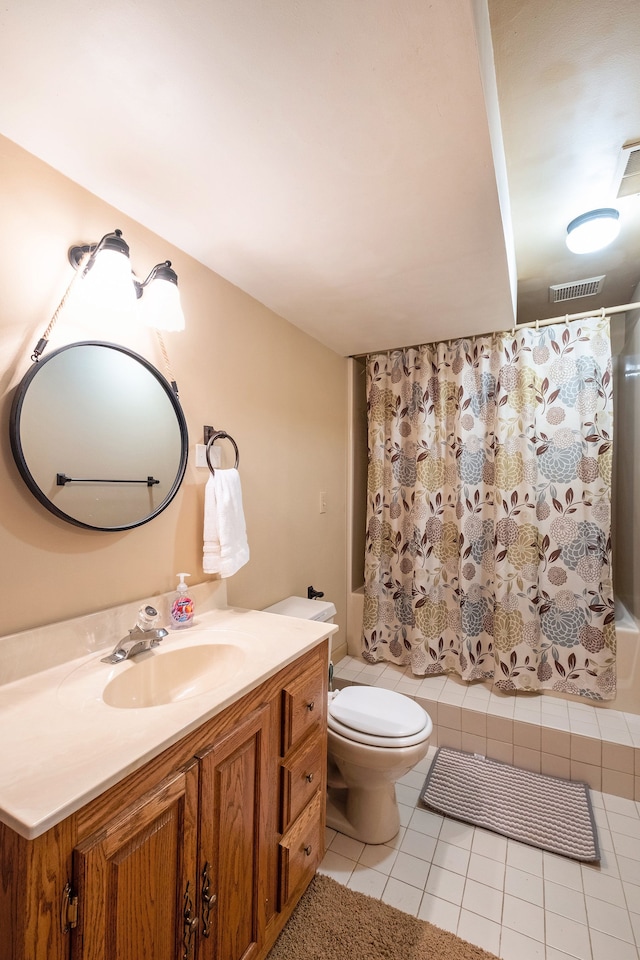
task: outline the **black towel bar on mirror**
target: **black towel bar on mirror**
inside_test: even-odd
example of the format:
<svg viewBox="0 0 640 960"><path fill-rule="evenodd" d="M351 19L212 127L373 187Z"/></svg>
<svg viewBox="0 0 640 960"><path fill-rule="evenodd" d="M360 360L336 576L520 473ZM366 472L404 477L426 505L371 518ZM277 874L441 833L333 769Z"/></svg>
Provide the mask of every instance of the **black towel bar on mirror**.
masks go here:
<svg viewBox="0 0 640 960"><path fill-rule="evenodd" d="M212 475L215 475L215 470L211 463L210 452L212 446L215 441L219 439L228 439L234 448L236 457L235 462L235 469L237 469L239 465L239 451L235 439L225 431L214 431L209 438L206 445L206 458L207 464Z"/></svg>

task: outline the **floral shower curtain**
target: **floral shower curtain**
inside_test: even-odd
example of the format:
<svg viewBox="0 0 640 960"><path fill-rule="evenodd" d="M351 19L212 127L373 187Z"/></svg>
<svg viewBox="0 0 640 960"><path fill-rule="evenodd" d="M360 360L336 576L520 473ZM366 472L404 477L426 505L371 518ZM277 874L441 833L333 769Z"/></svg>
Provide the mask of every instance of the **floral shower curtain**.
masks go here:
<svg viewBox="0 0 640 960"><path fill-rule="evenodd" d="M416 675L456 672L467 681L492 678L502 691L554 689L601 701L615 697L615 635L611 563L612 381L608 319L593 319L399 350L367 358L367 383L369 452L363 650L365 660L409 664Z"/></svg>

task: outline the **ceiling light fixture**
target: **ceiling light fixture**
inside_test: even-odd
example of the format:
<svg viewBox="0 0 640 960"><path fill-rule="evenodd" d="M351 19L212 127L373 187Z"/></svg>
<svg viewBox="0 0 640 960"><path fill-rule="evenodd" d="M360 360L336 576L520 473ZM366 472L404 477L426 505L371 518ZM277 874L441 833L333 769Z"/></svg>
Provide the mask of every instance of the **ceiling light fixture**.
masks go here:
<svg viewBox="0 0 640 960"><path fill-rule="evenodd" d="M579 254L594 252L603 248L609 244L617 237L620 228L619 219L619 211L614 208L599 208L584 213L572 220L567 227L566 244L570 251Z"/></svg>
<svg viewBox="0 0 640 960"><path fill-rule="evenodd" d="M142 310L147 325L163 331L179 331L185 329L185 319L181 308L176 275L169 260L154 266L144 281L139 281L132 272L129 257L129 247L122 237L122 231L117 229L102 237L98 243L72 246L68 252L69 261L76 270L82 266L82 273L78 279L87 284L93 302L119 313L126 313L136 308L136 301L145 295Z"/></svg>

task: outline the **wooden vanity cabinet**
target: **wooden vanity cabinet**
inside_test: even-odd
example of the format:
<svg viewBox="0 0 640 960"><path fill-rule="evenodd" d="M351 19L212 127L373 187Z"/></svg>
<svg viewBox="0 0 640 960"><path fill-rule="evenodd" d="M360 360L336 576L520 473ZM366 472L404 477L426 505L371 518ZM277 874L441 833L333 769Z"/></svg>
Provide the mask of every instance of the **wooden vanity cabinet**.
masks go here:
<svg viewBox="0 0 640 960"><path fill-rule="evenodd" d="M263 960L315 872L324 852L326 769L326 718L328 651L325 641L42 836L28 842L0 823L0 960L193 960Z"/></svg>
<svg viewBox="0 0 640 960"><path fill-rule="evenodd" d="M266 886L267 876L266 849L269 804L273 801L269 789L269 705L263 705L255 710L235 728L200 754L200 925L198 941L198 960L255 960L264 944L267 898Z"/></svg>
<svg viewBox="0 0 640 960"><path fill-rule="evenodd" d="M101 960L105 958L149 957L155 960L168 960L189 955L195 938L197 840L198 766L195 760L168 777L115 817L101 830L76 846L73 852L74 891L81 908L78 925L70 938L72 960Z"/></svg>

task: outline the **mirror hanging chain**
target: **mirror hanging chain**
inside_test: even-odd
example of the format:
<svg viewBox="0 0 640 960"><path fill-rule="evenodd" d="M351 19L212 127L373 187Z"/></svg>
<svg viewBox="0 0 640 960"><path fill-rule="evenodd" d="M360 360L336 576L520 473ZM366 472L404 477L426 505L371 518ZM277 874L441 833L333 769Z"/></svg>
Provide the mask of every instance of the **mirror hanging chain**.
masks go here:
<svg viewBox="0 0 640 960"><path fill-rule="evenodd" d="M82 275L82 271L78 269L72 278L65 292L51 318L44 332L35 347L30 359L35 362L39 361L40 357L48 345L50 335L57 321L60 314L64 308L72 290L75 284ZM88 258L89 254L87 251L82 256L79 262L79 267L83 265L84 261Z"/></svg>

